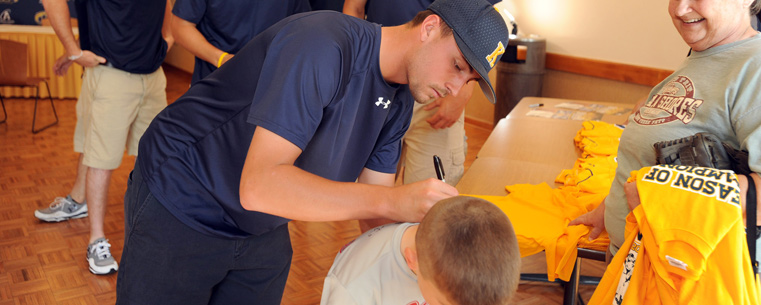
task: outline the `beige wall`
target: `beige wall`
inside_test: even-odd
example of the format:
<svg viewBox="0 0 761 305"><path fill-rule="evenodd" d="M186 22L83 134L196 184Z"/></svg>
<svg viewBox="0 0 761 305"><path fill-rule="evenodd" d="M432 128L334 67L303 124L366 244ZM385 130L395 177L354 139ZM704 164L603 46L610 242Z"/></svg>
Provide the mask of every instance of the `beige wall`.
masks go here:
<svg viewBox="0 0 761 305"><path fill-rule="evenodd" d="M656 68L674 70L680 63L689 49L675 29L667 11L668 0L610 1L606 0L504 0L496 6L508 9L514 16L518 25L519 33L539 35L547 39L547 52L578 57Z"/></svg>
<svg viewBox="0 0 761 305"><path fill-rule="evenodd" d="M552 70L548 70L544 77L544 82L542 90L542 96L547 97L577 99L595 101L605 101L634 104L639 100L646 97L649 93L652 87L594 77Z"/></svg>
<svg viewBox="0 0 761 305"><path fill-rule="evenodd" d="M508 10L515 18L521 35L535 34L547 39L547 52L571 56L660 69L675 70L684 58L688 48L674 28L667 11L668 1L658 0L623 1L588 0L504 0L495 6ZM552 70L546 70L541 96L598 101L611 101L635 104L638 100L647 96L651 88L646 86ZM494 107L480 92L476 92L466 108L467 119L491 124L493 120ZM497 79L495 68L489 75L495 87L501 85Z"/></svg>
<svg viewBox="0 0 761 305"><path fill-rule="evenodd" d="M634 105L641 99L647 97L651 88L647 86L599 78L553 70L547 70L544 77L541 96L545 97L560 98L594 101L602 101L619 102ZM495 106L488 101L480 90L476 90L468 104L465 112L468 120L480 122L486 124L493 124ZM490 73L490 78L495 87L509 85L500 83L495 68Z"/></svg>

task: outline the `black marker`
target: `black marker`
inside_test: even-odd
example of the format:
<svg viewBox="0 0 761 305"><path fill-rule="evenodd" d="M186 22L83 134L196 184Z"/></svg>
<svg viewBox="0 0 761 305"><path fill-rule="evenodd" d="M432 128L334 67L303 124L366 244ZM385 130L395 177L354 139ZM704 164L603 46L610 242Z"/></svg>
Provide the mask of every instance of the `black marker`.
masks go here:
<svg viewBox="0 0 761 305"><path fill-rule="evenodd" d="M437 178L443 182L447 182L445 180L445 175L443 167L440 158L436 155L434 155L433 158L434 165L437 177Z"/></svg>

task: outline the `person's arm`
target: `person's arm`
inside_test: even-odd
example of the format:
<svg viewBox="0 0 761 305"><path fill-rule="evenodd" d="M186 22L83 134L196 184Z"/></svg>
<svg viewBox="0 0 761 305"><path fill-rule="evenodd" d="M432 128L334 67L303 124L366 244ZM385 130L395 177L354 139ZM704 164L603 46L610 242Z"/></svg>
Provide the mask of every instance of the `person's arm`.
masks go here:
<svg viewBox="0 0 761 305"><path fill-rule="evenodd" d="M300 169L292 164L302 152L297 146L265 128L257 127L253 136L241 176L240 193L241 204L246 209L297 220L314 221L327 221L382 218L408 222L419 222L434 203L442 199L457 195L457 190L443 182L432 179L398 187L393 187L350 182L338 182L323 178Z"/></svg>
<svg viewBox="0 0 761 305"><path fill-rule="evenodd" d="M360 183L375 185L380 185L390 187L394 187L395 178L395 174L388 174L375 171L365 168L360 174L358 178L357 182ZM359 219L359 226L362 233L363 233L375 227L386 224L395 222L389 219L383 218L378 218L374 219Z"/></svg>
<svg viewBox="0 0 761 305"><path fill-rule="evenodd" d="M426 120L434 129L450 128L460 117L472 95L473 90L477 83L473 81L468 83L459 91L457 96L449 95L434 101L425 106L423 109L427 111L439 107L438 111Z"/></svg>
<svg viewBox="0 0 761 305"><path fill-rule="evenodd" d="M174 43L174 39L171 28L171 22L173 15L171 12L174 0L166 0L166 5L164 17L162 25L162 36L167 44L167 54Z"/></svg>
<svg viewBox="0 0 761 305"><path fill-rule="evenodd" d="M343 13L352 16L362 19L365 19L365 7L367 0L344 0Z"/></svg>
<svg viewBox="0 0 761 305"><path fill-rule="evenodd" d="M171 19L171 31L177 43L182 46L195 56L205 61L210 63L216 67L220 61L220 57L226 52L221 50L209 43L206 39L198 30L195 24L174 15ZM226 54L220 62L223 64L234 56L232 54Z"/></svg>
<svg viewBox="0 0 761 305"><path fill-rule="evenodd" d="M68 6L66 0L43 0L42 3L48 18L58 38L63 45L66 52L63 56L57 59L54 65L54 73L59 76L65 74L72 63L75 62L85 67L93 67L101 63L105 63L106 59L86 50L81 50L78 41L76 40L72 30L70 18L71 18ZM75 60L69 60L69 57L75 57Z"/></svg>

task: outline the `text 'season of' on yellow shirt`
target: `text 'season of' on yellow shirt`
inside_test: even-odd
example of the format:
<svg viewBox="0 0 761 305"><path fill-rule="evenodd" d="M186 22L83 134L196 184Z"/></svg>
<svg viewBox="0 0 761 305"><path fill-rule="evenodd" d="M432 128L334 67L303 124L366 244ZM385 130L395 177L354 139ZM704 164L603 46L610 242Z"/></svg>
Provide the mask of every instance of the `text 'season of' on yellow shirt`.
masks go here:
<svg viewBox="0 0 761 305"><path fill-rule="evenodd" d="M641 203L627 217L625 242L608 267L589 304L761 304L759 297L759 284L754 276L750 262L743 224L738 181L734 172L714 169L676 165L649 166L633 172L630 181L636 181Z"/></svg>

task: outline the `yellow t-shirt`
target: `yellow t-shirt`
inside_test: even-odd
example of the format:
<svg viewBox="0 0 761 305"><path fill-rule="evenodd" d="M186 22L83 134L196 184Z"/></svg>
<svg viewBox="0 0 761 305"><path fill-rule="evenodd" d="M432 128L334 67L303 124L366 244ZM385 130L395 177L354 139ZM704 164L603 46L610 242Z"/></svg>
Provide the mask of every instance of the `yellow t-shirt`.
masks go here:
<svg viewBox="0 0 761 305"><path fill-rule="evenodd" d="M583 121L582 124L582 128L579 130L574 138L574 140L577 145L585 138L608 138L619 139L623 131L624 127L620 125L612 124L600 121Z"/></svg>
<svg viewBox="0 0 761 305"><path fill-rule="evenodd" d="M759 285L754 278L745 237L737 178L733 172L706 168L669 165L658 165L633 172L642 203L627 216L626 240L606 271L589 304L759 304Z"/></svg>
<svg viewBox="0 0 761 305"><path fill-rule="evenodd" d="M548 280L552 281L556 278L569 281L577 255L577 247L603 251L609 246L609 239L606 232L593 241L589 241L587 237L590 231L588 226L566 226L570 221L583 214L597 207L604 200L605 194L586 194L580 197L578 192L570 188L551 189L546 183L538 185L523 184L507 186L508 196L494 196L470 195L490 201L503 210L511 221L515 230L522 258L545 250L547 262Z"/></svg>
<svg viewBox="0 0 761 305"><path fill-rule="evenodd" d="M595 157L581 158L576 160L573 168L564 170L555 178L555 182L560 183L566 186L577 186L581 192L592 193L608 193L612 182L615 176L617 165L617 161L615 156L599 156Z"/></svg>
<svg viewBox="0 0 761 305"><path fill-rule="evenodd" d="M603 156L616 155L619 144L619 138L599 137L586 137L576 144L582 151L582 157L593 156Z"/></svg>

